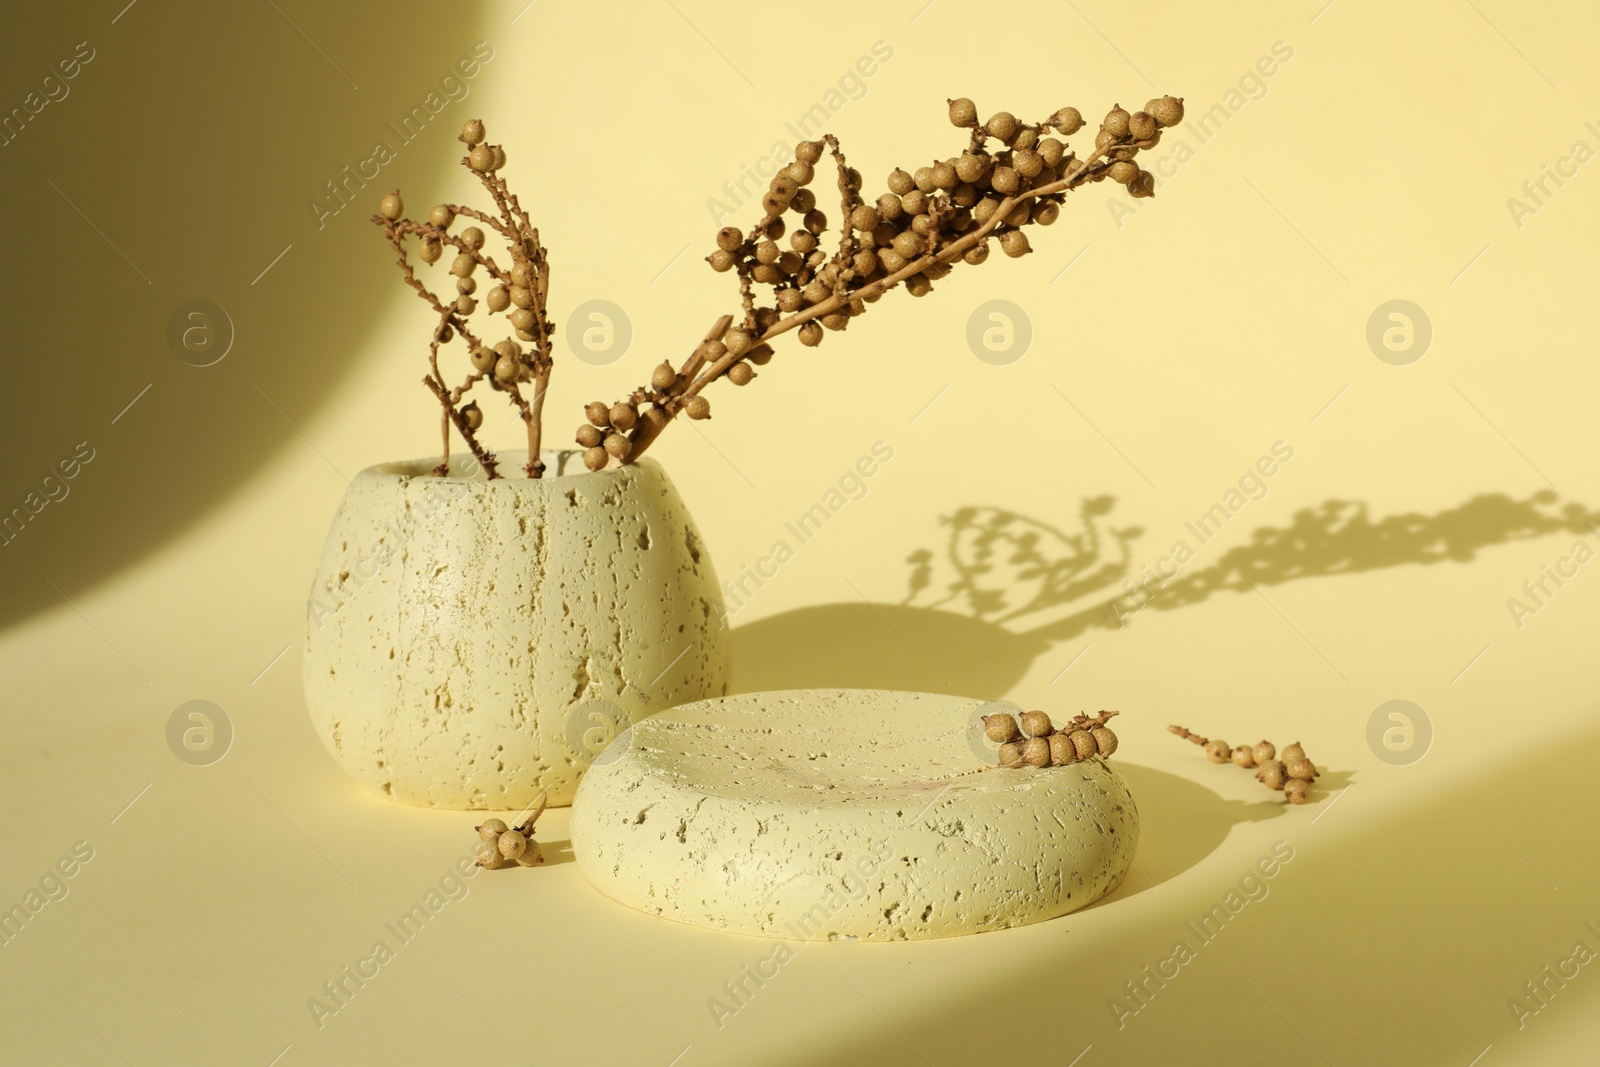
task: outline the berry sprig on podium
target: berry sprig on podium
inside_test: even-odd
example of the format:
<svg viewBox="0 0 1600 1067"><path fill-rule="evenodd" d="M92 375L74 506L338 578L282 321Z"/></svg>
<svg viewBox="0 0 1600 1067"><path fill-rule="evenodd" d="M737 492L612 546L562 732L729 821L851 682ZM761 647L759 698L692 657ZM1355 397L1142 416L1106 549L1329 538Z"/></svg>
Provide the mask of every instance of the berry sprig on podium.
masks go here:
<svg viewBox="0 0 1600 1067"><path fill-rule="evenodd" d="M1060 728L1055 727L1047 713L1034 710L1022 712L1018 718L1006 712L983 716L985 737L999 745L999 766L1005 768L1066 766L1095 757L1107 758L1117 750L1118 737L1106 724L1119 712L1102 711L1093 716L1080 713Z"/></svg>

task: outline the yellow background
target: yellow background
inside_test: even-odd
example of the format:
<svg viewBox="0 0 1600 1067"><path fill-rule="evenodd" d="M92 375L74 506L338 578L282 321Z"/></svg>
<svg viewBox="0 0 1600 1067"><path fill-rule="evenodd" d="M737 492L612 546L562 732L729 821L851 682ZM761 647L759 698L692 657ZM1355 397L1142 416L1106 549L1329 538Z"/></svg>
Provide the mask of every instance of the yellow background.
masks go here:
<svg viewBox="0 0 1600 1067"><path fill-rule="evenodd" d="M1083 1063L1579 1064L1593 1062L1600 964L1589 963L1520 1028L1506 1002L1584 943L1600 951L1595 692L1600 576L1587 565L1518 626L1506 602L1582 542L1597 547L1590 304L1599 176L1582 167L1519 224L1506 201L1596 133L1595 11L1577 3L1527 10L1502 1L1194 5L1105 3L740 5L693 1L334 7L290 0L235 9L112 0L8 23L0 106L13 108L83 39L96 56L1 156L9 214L3 509L10 510L85 439L96 457L1 555L6 733L0 756L0 906L16 904L78 840L95 855L0 955L0 1061L31 1064L592 1063ZM896 292L815 352L788 343L749 389L716 388L713 421L670 429L657 448L728 578L755 561L878 440L895 456L735 618L738 689L847 683L959 692L1053 710L1120 708L1118 756L1145 820L1136 869L1110 899L1056 922L976 937L900 946L802 945L773 981L719 1029L706 1003L772 946L653 920L600 898L570 862L564 810L540 824L551 866L481 875L319 1030L306 1006L472 847L472 815L402 809L361 791L322 751L301 705L298 650L309 575L348 474L435 448L435 403L419 385L427 323L365 217L397 185L415 213L455 193L458 122L482 115L551 251L556 321L590 298L624 307L636 334L623 362L603 369L562 358L548 411L558 439L588 399L613 398L735 306L730 281L703 266L714 228L707 204L880 41L894 53L828 121L876 192L888 171L956 151L943 100L957 94L1033 117L1073 103L1089 117L1171 91L1195 114L1221 102L1280 40L1293 52L1209 141L1173 130L1153 158L1187 140L1194 154L1119 226L1107 185L1077 193L1028 258L960 269L921 302ZM909 590L919 549L946 581L945 516L977 506L1079 535L1083 501L1104 497L1097 527L1129 531L1131 569L1153 563L1278 440L1295 454L1184 572L1201 577L1117 628L1105 609L1121 577L1012 622ZM307 204L480 39L495 56L355 204L319 229ZM1108 1005L1281 840L1295 851L1270 886L1120 1029ZM1297 808L1165 733L1169 721L1233 741L1300 739L1326 772L1316 803ZM163 336L171 310L198 297L226 308L238 335L225 360L203 369L176 360ZM237 733L220 763L188 767L166 749L167 718L191 698L217 702ZM1405 367L1379 361L1365 340L1369 315L1394 298L1420 305L1435 331L1425 357ZM983 363L965 340L974 308L998 298L1026 311L1034 341L1017 363ZM1422 707L1435 734L1424 759L1395 766L1367 745L1368 717L1394 698ZM1034 587L1001 558L982 584L1015 608ZM492 442L517 447L517 425L493 411ZM1083 550L1047 532L1038 551L1058 560ZM1378 526L1328 526L1360 508Z"/></svg>

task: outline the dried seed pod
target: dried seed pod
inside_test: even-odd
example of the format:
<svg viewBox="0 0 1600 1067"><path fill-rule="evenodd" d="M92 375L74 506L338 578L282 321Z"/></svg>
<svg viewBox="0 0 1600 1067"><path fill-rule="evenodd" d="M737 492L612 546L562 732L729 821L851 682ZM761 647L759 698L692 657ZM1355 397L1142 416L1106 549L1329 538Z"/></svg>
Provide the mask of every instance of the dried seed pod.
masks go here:
<svg viewBox="0 0 1600 1067"><path fill-rule="evenodd" d="M476 268L476 261L469 253L459 253L452 261L450 272L453 276L462 277L470 276Z"/></svg>
<svg viewBox="0 0 1600 1067"><path fill-rule="evenodd" d="M970 152L965 152L956 160L955 167L957 176L960 181L970 183L978 181L984 174L987 168L987 158Z"/></svg>
<svg viewBox="0 0 1600 1067"><path fill-rule="evenodd" d="M780 171L770 182L769 189L772 195L786 206L799 191L799 184Z"/></svg>
<svg viewBox="0 0 1600 1067"><path fill-rule="evenodd" d="M752 368L747 363L739 362L729 367L726 373L730 382L737 386L743 386L749 384L756 375Z"/></svg>
<svg viewBox="0 0 1600 1067"><path fill-rule="evenodd" d="M1059 218L1060 207L1055 201L1045 200L1036 200L1031 210L1031 217L1032 221L1045 226L1050 225Z"/></svg>
<svg viewBox="0 0 1600 1067"><path fill-rule="evenodd" d="M1272 789L1281 790L1289 779L1284 763L1279 760L1274 759L1260 765L1256 776L1257 780Z"/></svg>
<svg viewBox="0 0 1600 1067"><path fill-rule="evenodd" d="M493 369L497 356L493 349L480 345L472 350L469 358L474 370L480 373L487 374Z"/></svg>
<svg viewBox="0 0 1600 1067"><path fill-rule="evenodd" d="M398 189L384 195L380 202L380 214L389 221L397 221L404 213L404 206L402 198Z"/></svg>
<svg viewBox="0 0 1600 1067"><path fill-rule="evenodd" d="M1051 751L1048 741L1042 737L1032 737L1023 743L1022 750L1022 756L1025 763L1035 767L1046 767L1050 765L1051 759Z"/></svg>
<svg viewBox="0 0 1600 1067"><path fill-rule="evenodd" d="M1001 235L999 240L1002 251L1008 256L1014 258L1019 258L1029 253L1031 249L1027 236L1020 230L1010 230Z"/></svg>
<svg viewBox="0 0 1600 1067"><path fill-rule="evenodd" d="M1069 739L1073 745L1078 759L1082 760L1094 755L1098 752L1098 745L1090 732L1082 729L1072 730L1069 735Z"/></svg>
<svg viewBox="0 0 1600 1067"><path fill-rule="evenodd" d="M542 865L544 861L541 848L536 840L529 838L526 842L526 847L516 858L515 862L518 866L527 867Z"/></svg>
<svg viewBox="0 0 1600 1067"><path fill-rule="evenodd" d="M509 383L517 381L521 374L522 366L518 360L510 356L502 355L497 358L493 372L496 379L504 383Z"/></svg>
<svg viewBox="0 0 1600 1067"><path fill-rule="evenodd" d="M610 408L609 414L611 425L624 432L631 429L637 424L637 411L631 404L619 402Z"/></svg>
<svg viewBox="0 0 1600 1067"><path fill-rule="evenodd" d="M1303 780L1291 778L1284 785L1283 790L1287 801L1296 804L1304 804L1310 799L1311 784Z"/></svg>
<svg viewBox="0 0 1600 1067"><path fill-rule="evenodd" d="M1285 761L1285 768L1289 777L1310 782L1318 776L1318 772L1312 762L1302 757Z"/></svg>
<svg viewBox="0 0 1600 1067"><path fill-rule="evenodd" d="M1248 746L1239 746L1233 749L1231 759L1236 765L1243 768L1253 768L1256 764L1253 750Z"/></svg>
<svg viewBox="0 0 1600 1067"><path fill-rule="evenodd" d="M977 123L977 114L974 102L970 99L964 97L948 100L949 118L952 125L959 127L975 127Z"/></svg>
<svg viewBox="0 0 1600 1067"><path fill-rule="evenodd" d="M1131 114L1129 121L1129 134L1135 141L1142 141L1154 137L1158 131L1159 127L1153 116L1146 111L1141 111Z"/></svg>
<svg viewBox="0 0 1600 1067"><path fill-rule="evenodd" d="M1204 748L1207 757L1211 762L1220 764L1228 762L1231 757L1231 748L1225 741L1218 739L1207 742Z"/></svg>
<svg viewBox="0 0 1600 1067"><path fill-rule="evenodd" d="M1254 762L1258 764L1264 763L1274 759L1277 755L1275 747L1271 742L1263 739L1253 747L1253 754Z"/></svg>
<svg viewBox="0 0 1600 1067"><path fill-rule="evenodd" d="M776 351L768 344L762 342L748 352L745 357L746 361L756 366L765 366L772 358Z"/></svg>
<svg viewBox="0 0 1600 1067"><path fill-rule="evenodd" d="M460 410L460 414L468 429L474 431L478 430L483 425L483 413L477 402L473 401Z"/></svg>
<svg viewBox="0 0 1600 1067"><path fill-rule="evenodd" d="M1140 172L1140 168L1134 163L1125 161L1119 161L1112 164L1108 169L1107 173L1110 178L1120 184L1126 185L1133 181Z"/></svg>
<svg viewBox="0 0 1600 1067"><path fill-rule="evenodd" d="M454 209L448 204L439 204L432 208L429 215L429 224L440 229L448 229L453 222L455 216Z"/></svg>
<svg viewBox="0 0 1600 1067"><path fill-rule="evenodd" d="M785 166L781 173L798 186L802 187L810 183L814 177L814 169L810 163L798 159ZM793 195L798 196L805 190L799 190ZM793 207L793 198L791 198L791 207Z"/></svg>
<svg viewBox="0 0 1600 1067"><path fill-rule="evenodd" d="M498 837L498 849L502 856L508 859L514 860L524 851L527 845L527 839L518 831L514 829L509 829Z"/></svg>
<svg viewBox="0 0 1600 1067"><path fill-rule="evenodd" d="M1118 140L1128 137L1129 129L1130 114L1119 105L1115 105L1107 114L1101 128Z"/></svg>
<svg viewBox="0 0 1600 1067"><path fill-rule="evenodd" d="M796 146L796 157L805 163L815 164L821 157L824 147L823 141L801 141Z"/></svg>
<svg viewBox="0 0 1600 1067"><path fill-rule="evenodd" d="M442 243L436 238L431 235L426 235L421 238L419 246L419 256L426 263L431 264L437 261L442 255Z"/></svg>
<svg viewBox="0 0 1600 1067"><path fill-rule="evenodd" d="M670 362L664 361L652 371L651 384L656 390L665 390L672 387L678 377Z"/></svg>
<svg viewBox="0 0 1600 1067"><path fill-rule="evenodd" d="M728 352L736 356L740 356L749 351L754 342L750 334L743 329L729 329L722 339L722 342Z"/></svg>
<svg viewBox="0 0 1600 1067"><path fill-rule="evenodd" d="M602 446L604 451L609 455L624 461L632 451L632 443L624 433L612 433L606 436Z"/></svg>
<svg viewBox="0 0 1600 1067"><path fill-rule="evenodd" d="M507 830L508 826L503 820L496 818L490 818L476 828L481 840L492 841Z"/></svg>
<svg viewBox="0 0 1600 1067"><path fill-rule="evenodd" d="M1135 178L1128 184L1127 188L1130 195L1136 198L1148 198L1153 196L1155 192L1154 177L1150 172L1141 170Z"/></svg>
<svg viewBox="0 0 1600 1067"><path fill-rule="evenodd" d="M492 148L481 143L471 149L468 158L469 165L471 169L481 174L491 171L494 167L496 156Z"/></svg>
<svg viewBox="0 0 1600 1067"><path fill-rule="evenodd" d="M1114 753L1117 747L1118 739L1114 732L1104 725L1093 727L1090 733L1096 744L1098 753L1101 757L1108 757Z"/></svg>
<svg viewBox="0 0 1600 1067"><path fill-rule="evenodd" d="M704 397L697 394L689 398L684 405L684 412L690 419L702 420L710 417L710 408L709 401Z"/></svg>
<svg viewBox="0 0 1600 1067"><path fill-rule="evenodd" d="M509 290L504 285L497 285L488 292L486 302L491 312L504 312L510 304Z"/></svg>
<svg viewBox="0 0 1600 1067"><path fill-rule="evenodd" d="M798 330L798 338L801 344L807 347L814 347L820 344L823 338L823 330L814 320L804 323Z"/></svg>
<svg viewBox="0 0 1600 1067"><path fill-rule="evenodd" d="M1149 102L1145 109L1161 126L1168 127L1175 126L1182 121L1184 114L1183 99L1167 95Z"/></svg>
<svg viewBox="0 0 1600 1067"><path fill-rule="evenodd" d="M1000 767L1015 768L1023 766L1022 745L1016 742L1010 742L1001 745L998 754Z"/></svg>
<svg viewBox="0 0 1600 1067"><path fill-rule="evenodd" d="M905 279L906 290L914 297L921 297L927 295L932 290L932 282L925 274L920 273Z"/></svg>
<svg viewBox="0 0 1600 1067"><path fill-rule="evenodd" d="M1083 127L1084 121L1078 109L1074 107L1064 107L1057 110L1052 117L1050 123L1057 132L1063 135L1071 135Z"/></svg>
<svg viewBox="0 0 1600 1067"><path fill-rule="evenodd" d="M1306 754L1301 744L1297 741L1286 746L1279 755L1282 760L1286 761L1306 758Z"/></svg>
<svg viewBox="0 0 1600 1067"><path fill-rule="evenodd" d="M603 434L598 428L586 422L579 426L575 434L575 442L584 449L600 446L603 440Z"/></svg>
<svg viewBox="0 0 1600 1067"><path fill-rule="evenodd" d="M1029 148L1018 151L1013 154L1012 167L1022 176L1030 178L1038 176L1044 168L1044 161L1041 155L1033 149Z"/></svg>
<svg viewBox="0 0 1600 1067"><path fill-rule="evenodd" d="M1023 712L1020 717L1021 729L1026 736L1032 738L1049 736L1053 729L1049 716L1042 711L1035 710Z"/></svg>
<svg viewBox="0 0 1600 1067"><path fill-rule="evenodd" d="M985 241L973 246L965 251L962 257L963 261L971 265L980 264L986 260L988 255L988 243Z"/></svg>
<svg viewBox="0 0 1600 1067"><path fill-rule="evenodd" d="M1019 127L1018 120L1009 112L1002 111L994 114L985 125L985 132L990 136L1008 144L1017 134Z"/></svg>
<svg viewBox="0 0 1600 1067"><path fill-rule="evenodd" d="M876 208L866 205L860 205L853 209L849 217L850 226L857 231L869 233L876 228L880 221L880 217Z"/></svg>
<svg viewBox="0 0 1600 1067"><path fill-rule="evenodd" d="M1068 734L1058 732L1050 735L1047 739L1049 745L1052 765L1059 766L1065 766L1077 761L1078 757L1075 748Z"/></svg>
<svg viewBox="0 0 1600 1067"><path fill-rule="evenodd" d="M585 448L583 455L584 464L589 471L598 471L605 467L608 461L608 454L604 448L600 446Z"/></svg>
<svg viewBox="0 0 1600 1067"><path fill-rule="evenodd" d="M719 249L707 256L706 260L713 270L720 273L725 272L733 268L738 260L733 253Z"/></svg>
<svg viewBox="0 0 1600 1067"><path fill-rule="evenodd" d="M610 427L610 407L601 401L594 401L585 406L585 413L590 422L597 427L606 428Z"/></svg>
<svg viewBox="0 0 1600 1067"><path fill-rule="evenodd" d="M998 743L1003 743L1015 740L1020 736L1017 720L1010 713L997 713L982 717L985 736L991 741Z"/></svg>

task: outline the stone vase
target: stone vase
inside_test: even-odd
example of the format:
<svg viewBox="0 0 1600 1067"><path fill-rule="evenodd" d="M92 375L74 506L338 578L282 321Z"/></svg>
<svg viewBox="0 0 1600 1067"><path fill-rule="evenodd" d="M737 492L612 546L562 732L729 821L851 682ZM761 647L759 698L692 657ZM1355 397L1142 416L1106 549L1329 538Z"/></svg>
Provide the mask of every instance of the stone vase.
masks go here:
<svg viewBox="0 0 1600 1067"><path fill-rule="evenodd" d="M358 473L335 514L309 598L303 680L310 719L330 752L343 769L388 797L408 804L451 809L523 809L544 795L551 806L569 805L584 771L615 734L655 711L729 691L730 645L717 578L699 531L665 471L650 457L609 471L587 472L576 452L546 451L544 478L523 477L525 454L501 453L500 478L490 481L469 460L465 473L433 476L436 459L380 464Z"/></svg>

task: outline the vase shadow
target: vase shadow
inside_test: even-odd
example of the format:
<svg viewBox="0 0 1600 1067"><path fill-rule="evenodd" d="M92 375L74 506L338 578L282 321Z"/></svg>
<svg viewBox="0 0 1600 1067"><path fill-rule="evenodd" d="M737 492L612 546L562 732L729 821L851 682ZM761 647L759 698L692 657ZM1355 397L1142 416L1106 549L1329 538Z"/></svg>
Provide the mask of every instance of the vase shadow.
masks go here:
<svg viewBox="0 0 1600 1067"><path fill-rule="evenodd" d="M997 700L1019 682L1043 654L1092 630L1117 631L1142 611L1167 611L1198 604L1221 592L1249 593L1262 586L1402 566L1468 561L1482 548L1561 532L1594 533L1600 515L1546 490L1525 499L1486 493L1434 514L1405 513L1373 519L1363 503L1332 499L1298 511L1286 525L1259 527L1243 542L1207 561L1205 545L1218 531L1203 526L1181 542L1189 554L1166 581L1131 563L1131 545L1143 533L1136 527L1117 528L1106 521L1115 503L1108 495L1081 500L1073 529L997 508L968 506L942 518L948 538L938 549L920 548L908 555L907 595L898 604L857 601L811 605L734 626L735 692L804 688L851 687L917 690Z"/></svg>

